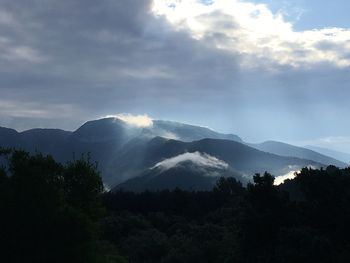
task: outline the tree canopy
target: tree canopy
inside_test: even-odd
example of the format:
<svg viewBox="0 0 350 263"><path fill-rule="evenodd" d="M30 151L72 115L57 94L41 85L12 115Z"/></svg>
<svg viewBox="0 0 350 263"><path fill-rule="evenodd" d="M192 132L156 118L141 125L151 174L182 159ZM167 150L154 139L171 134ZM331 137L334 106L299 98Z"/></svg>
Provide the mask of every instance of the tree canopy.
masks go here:
<svg viewBox="0 0 350 263"><path fill-rule="evenodd" d="M98 221L104 211L102 202L103 184L95 166L87 159L82 159L63 165L58 163L50 156L44 156L40 154L31 155L24 151L1 150L2 165L0 172L0 203L1 215L0 220L1 262L7 262L123 262L115 251L101 238ZM108 258L115 258L114 261Z"/></svg>
<svg viewBox="0 0 350 263"><path fill-rule="evenodd" d="M292 180L288 180L280 186L274 186L274 178L270 173L256 174L251 182L245 187L233 178L220 178L212 191L203 191L191 192L182 190L134 193L121 191L105 192L96 165L87 158L83 158L64 164L57 163L52 157L39 154L30 155L28 152L0 149L0 258L1 262L82 262L183 263L203 262L214 263L256 263L304 263L348 263L350 258L350 168L340 169L333 166L321 170L305 168Z"/></svg>

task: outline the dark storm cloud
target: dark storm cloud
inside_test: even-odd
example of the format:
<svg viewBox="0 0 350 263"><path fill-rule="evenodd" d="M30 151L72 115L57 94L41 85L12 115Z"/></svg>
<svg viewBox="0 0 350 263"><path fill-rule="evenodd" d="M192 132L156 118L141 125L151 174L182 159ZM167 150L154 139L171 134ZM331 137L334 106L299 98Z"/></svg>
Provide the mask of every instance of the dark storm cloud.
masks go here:
<svg viewBox="0 0 350 263"><path fill-rule="evenodd" d="M6 47L0 65L0 86L3 100L18 101L20 108L22 101L40 103L42 111L51 104L72 104L82 112L86 112L84 118L101 113L128 110L139 105L152 103L152 98L173 99L175 95L181 101L182 97L195 97L199 88L202 94L212 92L216 85L224 86L225 76L236 79L236 58L227 59L227 54L209 49L202 43L195 41L185 32L176 32L164 21L150 14L150 2L146 1L54 1L31 1L2 1L1 5L4 15L8 17L9 22L1 24L0 37L7 39ZM53 118L59 117L60 112L57 113ZM28 109L29 118L32 115ZM18 48L17 54L13 49Z"/></svg>
<svg viewBox="0 0 350 263"><path fill-rule="evenodd" d="M291 139L342 134L350 128L344 121L339 124L332 114L346 116L350 113L344 103L349 96L350 91L347 87L350 75L348 68L341 69L335 65L318 63L310 67L300 67L284 66L266 58L251 58L257 62L250 68L242 67L242 59L250 55L215 48L212 43L220 43L226 40L225 30L233 30L236 26L230 17L218 14L199 18L221 29L216 32L210 32L196 41L188 30L176 30L164 17L156 17L150 12L151 2L144 0L18 0L3 0L0 4L0 91L0 125L15 127L20 129L37 126L47 126L73 129L87 119L120 112L147 113L154 117L174 119L206 125L226 131L236 132L246 138L260 140L270 138ZM338 125L339 129L324 128L323 122L331 123L333 127ZM331 48L328 43L320 43L320 48ZM305 125L310 125L316 129L308 132ZM293 42L286 48L293 49ZM305 50L300 50L299 58ZM285 138L278 138L282 133ZM298 52L297 45L293 51Z"/></svg>

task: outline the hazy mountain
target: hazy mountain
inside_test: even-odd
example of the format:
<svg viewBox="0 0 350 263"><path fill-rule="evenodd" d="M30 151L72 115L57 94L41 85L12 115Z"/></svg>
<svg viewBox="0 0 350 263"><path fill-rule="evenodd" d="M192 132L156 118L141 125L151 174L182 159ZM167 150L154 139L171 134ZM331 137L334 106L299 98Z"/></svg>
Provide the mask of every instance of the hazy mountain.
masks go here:
<svg viewBox="0 0 350 263"><path fill-rule="evenodd" d="M227 177L229 176L234 177L241 181L245 182L245 178L231 170L217 167L207 167L188 161L183 161L172 167L165 169L162 167L154 167L146 170L141 176L131 179L130 179L114 188L115 191L120 189L139 192L147 190L154 191L159 190L180 188L184 190L194 191L197 190L211 190L217 181L219 177L223 176Z"/></svg>
<svg viewBox="0 0 350 263"><path fill-rule="evenodd" d="M168 140L158 137L148 142L144 149L143 160L134 167L139 170L139 175L117 186L115 189L123 189L139 191L146 190L155 190L179 187L190 190L207 189L211 188L219 176L232 176L244 183L251 179L255 173L261 173L268 171L275 175L284 175L291 171L295 171L307 166L319 167L323 165L313 161L291 157L284 157L264 152L258 150L238 142L227 140L207 139L191 142L184 142L173 140ZM187 186L185 181L189 181Z"/></svg>
<svg viewBox="0 0 350 263"><path fill-rule="evenodd" d="M74 138L81 142L93 143L97 143L109 141L114 141L120 145L126 142L132 138L141 135L142 130L136 127L129 125L125 122L119 119L115 118L106 118L102 119L89 121L84 124L72 133Z"/></svg>
<svg viewBox="0 0 350 263"><path fill-rule="evenodd" d="M218 133L207 128L167 121L153 121L153 125L146 127L139 127L128 123L118 118L105 118L86 122L74 132L65 131L56 129L34 129L21 132L6 128L0 128L0 146L5 147L12 147L26 150L33 153L37 151L46 154L52 154L58 161L63 162L69 161L73 158L80 158L81 155L89 153L91 158L99 163L99 168L105 181L109 184L114 184L130 178L139 174L138 165L144 154L143 149L148 141L155 137L160 136L178 138L185 141L196 140L206 138L227 138L240 141L239 136Z"/></svg>
<svg viewBox="0 0 350 263"><path fill-rule="evenodd" d="M84 154L90 153L91 160L97 161L104 181L108 186L114 186L135 177L154 178L150 180L156 185L163 186L177 178L177 183L182 186L185 181L191 182L195 181L199 184L190 183L187 189L211 185L215 176L226 176L228 172L243 180L248 179L255 173L268 171L277 176L282 175L308 165L319 166L323 164L329 164L329 159L319 159L317 154L301 156L297 152L281 153L280 154L294 157L284 157L258 150L243 144L241 139L235 135L218 133L207 128L167 121L153 121L151 125L143 127L131 124L126 121L116 118L106 118L98 120L89 121L73 132L51 129L34 129L22 132L18 132L12 129L0 128L0 146L21 148L33 152L37 151L53 155L57 161L64 162L77 158ZM183 159L180 166L176 165L168 169L158 169L160 163L172 163L184 157L188 153L199 153L204 159L196 159L192 154L190 160ZM227 169L204 166L216 162L214 158L227 164ZM172 187L177 185L171 183Z"/></svg>
<svg viewBox="0 0 350 263"><path fill-rule="evenodd" d="M155 120L152 127L148 129L153 135L171 139L181 140L182 141L189 142L206 138L219 139L226 139L241 142L243 142L241 138L236 135L230 134L224 134L216 132L206 127L202 127L186 124L176 122L159 120Z"/></svg>
<svg viewBox="0 0 350 263"><path fill-rule="evenodd" d="M350 161L350 154L333 150L327 149L328 148L323 148L315 146L306 146L304 147L314 151L318 152L325 155L330 156L336 159L346 163L349 167Z"/></svg>
<svg viewBox="0 0 350 263"><path fill-rule="evenodd" d="M267 141L260 144L247 144L250 146L263 151L275 154L282 156L295 157L312 160L327 165L334 165L342 168L348 166L348 164L340 161L328 156L309 149L303 148L280 142L274 141Z"/></svg>
<svg viewBox="0 0 350 263"><path fill-rule="evenodd" d="M318 162L292 157L284 157L258 150L238 142L227 140L207 139L191 142L184 142L173 140L163 140L156 138L150 142L147 152L145 161L150 167L160 160L170 158L186 152L196 152L205 153L215 157L225 162L234 170L242 174L250 176L256 173L260 173L268 171L277 175L284 174L291 166L302 167L310 165L319 166Z"/></svg>

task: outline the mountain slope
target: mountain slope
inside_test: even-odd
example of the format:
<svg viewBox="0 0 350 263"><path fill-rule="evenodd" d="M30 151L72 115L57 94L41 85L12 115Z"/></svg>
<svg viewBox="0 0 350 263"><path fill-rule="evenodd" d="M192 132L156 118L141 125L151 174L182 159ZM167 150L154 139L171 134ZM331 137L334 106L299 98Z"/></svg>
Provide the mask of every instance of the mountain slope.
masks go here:
<svg viewBox="0 0 350 263"><path fill-rule="evenodd" d="M284 157L258 150L241 143L241 139L237 136L218 133L207 128L167 121L153 121L153 125L142 127L131 125L127 122L117 118L105 118L99 120L89 121L73 132L51 129L36 129L20 132L10 129L0 128L0 146L20 148L32 152L39 151L45 154L51 154L57 161L64 162L77 158L84 154L90 153L91 160L98 162L98 167L105 183L110 186L114 186L132 178L145 175L149 169L164 161L178 156L187 152L194 153L207 154L228 164L228 170L240 175L249 179L255 173L268 171L277 176L293 171L298 170L302 167L310 165L320 167L324 162L291 157ZM176 178L172 174L177 174L178 179L183 170L178 167L171 168L154 174L165 176L161 178ZM197 164L197 169L191 169L192 177L196 177L202 166ZM163 138L158 136L179 138L176 140ZM217 173L224 176L225 172L219 169ZM201 179L209 182L208 178Z"/></svg>
<svg viewBox="0 0 350 263"><path fill-rule="evenodd" d="M155 140L151 141L148 148L145 161L149 167L157 161L175 156L185 152L199 152L208 154L226 162L235 170L244 174L252 175L255 173L261 173L267 171L269 171L278 175L282 174L289 169L288 166L302 166L300 167L311 165L319 166L321 164L315 161L291 157L285 157L261 151L248 146L244 144L228 140L204 139L199 141L189 142L184 142L173 140L161 141L157 139L155 144Z"/></svg>
<svg viewBox="0 0 350 263"><path fill-rule="evenodd" d="M218 133L207 128L167 121L153 121L153 125L146 127L137 127L117 118L104 118L97 120L89 121L85 123L74 132L64 131L56 129L34 129L22 132L18 132L12 129L0 128L0 146L5 147L10 147L27 150L32 153L39 151L45 154L50 154L54 156L57 161L65 162L89 153L92 160L97 161L103 177L106 182L113 184L130 178L138 174L141 171L131 168L137 166L136 164L143 155L143 148L148 141L157 136L169 136L187 140L200 139L209 137L218 138L231 138L237 140L241 139L237 136ZM115 175L120 172L118 176Z"/></svg>
<svg viewBox="0 0 350 263"><path fill-rule="evenodd" d="M139 192L148 190L151 191L155 191L167 189L171 190L178 188L191 191L202 190L211 190L217 181L219 177L223 176L226 177L231 176L236 178L239 180L244 181L240 175L229 170L211 167L204 167L193 163L189 161L184 161L171 168L167 169L156 167L146 170L141 176L131 179L130 179L114 188L113 190L125 190Z"/></svg>
<svg viewBox="0 0 350 263"><path fill-rule="evenodd" d="M314 146L305 146L305 148L318 152L325 155L330 156L347 164L348 167L350 163L350 154L333 150L332 150L325 148Z"/></svg>
<svg viewBox="0 0 350 263"><path fill-rule="evenodd" d="M115 190L120 189L136 191L173 189L178 188L189 190L211 190L219 177L234 177L245 184L247 182L247 178L232 170L227 163L215 157L208 154L196 151L194 152L185 152L170 158L165 159L163 158L153 166L147 169L137 177L129 180L117 186ZM162 144L167 141L157 138L150 143L152 148L158 143Z"/></svg>
<svg viewBox="0 0 350 263"><path fill-rule="evenodd" d="M299 158L313 160L320 163L327 165L334 165L340 167L345 167L348 165L345 163L328 156L324 155L312 150L300 147L299 147L284 143L275 141L267 141L260 144L248 144L248 145L257 149L263 151L275 154L282 156L293 157L297 157Z"/></svg>
<svg viewBox="0 0 350 263"><path fill-rule="evenodd" d="M18 132L16 130L3 127L0 127L0 146L3 147L19 147L20 145L20 136Z"/></svg>
<svg viewBox="0 0 350 263"><path fill-rule="evenodd" d="M179 140L189 142L206 138L219 139L224 139L231 140L239 142L243 142L241 138L236 135L230 134L225 134L219 133L208 128L175 122L169 121L157 120L153 120L153 126L148 130L153 133L153 137L158 136L166 138Z"/></svg>
<svg viewBox="0 0 350 263"><path fill-rule="evenodd" d="M210 189L219 176L232 176L244 183L250 180L255 173L261 173L268 171L277 176L286 174L291 171L296 171L307 166L320 167L324 165L310 160L308 160L292 157L284 157L264 152L234 141L227 140L207 139L191 142L184 142L173 140L168 140L158 137L148 142L144 149L143 160L137 164L139 175L115 187L115 190L123 188L124 189L136 191L149 190L174 189L176 187L184 188L188 190ZM192 183L184 185L185 180ZM166 169L158 170L159 166ZM208 170L208 166L212 167Z"/></svg>

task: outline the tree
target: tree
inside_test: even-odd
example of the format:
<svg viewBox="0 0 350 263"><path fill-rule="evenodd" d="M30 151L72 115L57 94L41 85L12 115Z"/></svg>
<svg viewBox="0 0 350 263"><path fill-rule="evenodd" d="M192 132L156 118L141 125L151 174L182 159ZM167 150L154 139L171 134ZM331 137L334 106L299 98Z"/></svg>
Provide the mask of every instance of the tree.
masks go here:
<svg viewBox="0 0 350 263"><path fill-rule="evenodd" d="M0 262L72 262L77 263L84 262L122 262L122 260L111 246L100 240L99 223L99 216L102 209L101 196L103 191L102 182L96 169L90 162L82 159L65 165L57 163L52 157L39 154L31 155L26 151L0 151L7 161L0 170L0 191L0 207L1 211L0 224Z"/></svg>
<svg viewBox="0 0 350 263"><path fill-rule="evenodd" d="M101 195L104 189L102 181L99 173L97 170L97 165L92 164L89 158L84 160L83 158L73 162L69 162L64 169L63 178L64 183L63 187L65 195L69 204L85 213L94 218L100 217L103 211L101 200Z"/></svg>
<svg viewBox="0 0 350 263"><path fill-rule="evenodd" d="M242 193L243 188L242 187L242 183L237 181L235 178L231 177L226 177L228 178L223 177L219 177L221 178L216 182L216 184L213 189L214 192L217 192L225 194L230 195L241 193Z"/></svg>

